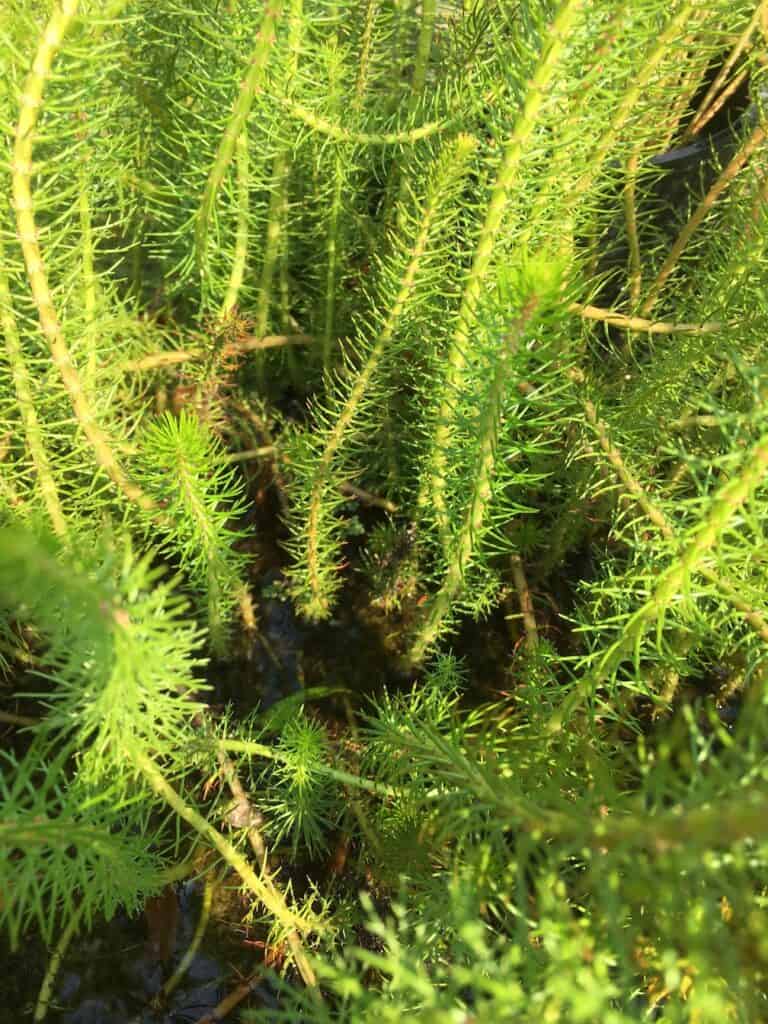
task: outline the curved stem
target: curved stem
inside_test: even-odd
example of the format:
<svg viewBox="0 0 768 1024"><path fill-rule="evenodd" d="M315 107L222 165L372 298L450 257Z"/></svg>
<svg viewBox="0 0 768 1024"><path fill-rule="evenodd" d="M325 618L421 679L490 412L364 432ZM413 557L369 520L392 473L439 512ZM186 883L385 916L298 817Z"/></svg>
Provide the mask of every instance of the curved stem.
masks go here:
<svg viewBox="0 0 768 1024"><path fill-rule="evenodd" d="M34 1024L38 1024L46 1018L50 1004L53 986L63 958L80 922L82 915L82 907L72 915L66 927L61 934L49 961L34 1010L33 1020Z"/></svg>
<svg viewBox="0 0 768 1024"><path fill-rule="evenodd" d="M238 206L237 213L237 223L234 256L226 295L220 311L220 318L225 318L235 309L244 275L248 252L249 224L249 178L248 139L247 128L245 126L236 141L237 195Z"/></svg>
<svg viewBox="0 0 768 1024"><path fill-rule="evenodd" d="M629 246L629 265L630 306L634 309L639 302L642 284L642 273L637 221L636 198L636 184L640 153L637 146L627 161L627 174L623 194L626 230Z"/></svg>
<svg viewBox="0 0 768 1024"><path fill-rule="evenodd" d="M596 690L599 685L615 671L626 657L638 649L644 635L655 619L660 634L664 613L669 605L681 591L693 573L701 570L701 564L739 508L745 503L768 469L768 435L764 435L754 447L742 471L727 482L713 498L706 516L692 537L687 546L660 576L651 596L625 623L618 638L599 658L596 665L581 681L566 699L550 721L549 728L553 731L560 729L565 719Z"/></svg>
<svg viewBox="0 0 768 1024"><path fill-rule="evenodd" d="M162 999L166 999L178 986L191 966L196 956L202 941L209 920L214 890L214 885L210 880L206 880L204 884L202 905L192 940L172 976L166 981L161 990Z"/></svg>
<svg viewBox="0 0 768 1024"><path fill-rule="evenodd" d="M433 599L426 620L419 631L410 653L411 664L419 664L429 649L439 637L462 585L466 571L474 555L492 493L492 482L495 465L498 427L502 401L508 387L508 369L511 357L518 349L526 329L535 313L539 303L538 297L532 294L526 301L516 321L507 334L488 394L487 405L479 425L481 441L475 476L469 483L471 493L462 524L450 551L447 570L442 586Z"/></svg>
<svg viewBox="0 0 768 1024"><path fill-rule="evenodd" d="M715 100L728 75L740 56L749 46L751 37L768 9L768 0L761 0L752 17L748 23L702 99L687 130L682 139L683 144L696 136L715 113L722 101L722 95ZM747 72L742 72L741 76L736 76L737 81ZM723 90L727 94L729 89Z"/></svg>
<svg viewBox="0 0 768 1024"><path fill-rule="evenodd" d="M207 247L209 226L218 193L223 183L239 138L245 127L254 98L261 90L275 37L276 24L282 12L282 0L273 0L265 6L264 15L257 36L257 40L249 61L249 68L241 84L234 108L219 144L217 155L211 168L206 186L196 218L195 231L195 246L198 265L202 271L207 263Z"/></svg>
<svg viewBox="0 0 768 1024"><path fill-rule="evenodd" d="M613 326L629 331L653 334L696 334L715 333L723 331L729 324L716 321L704 322L700 324L654 321L640 317L630 316L608 309L576 303L571 303L568 308L569 312L575 313L586 319L601 321Z"/></svg>
<svg viewBox="0 0 768 1024"><path fill-rule="evenodd" d="M316 977L308 961L299 936L308 927L303 918L288 906L284 896L277 887L272 877L267 874L259 876L240 852L194 808L188 805L167 781L159 767L150 757L138 750L130 750L125 753L134 763L153 789L175 812L216 849L225 861L239 876L251 892L289 933L289 939L296 964L306 984L313 987L317 985Z"/></svg>
<svg viewBox="0 0 768 1024"><path fill-rule="evenodd" d="M428 122L415 128L392 132L370 133L348 130L341 125L317 114L298 102L284 101L291 115L302 121L310 128L336 141L368 146L408 145L430 137L448 128L451 123L446 120ZM580 4L583 0L571 0Z"/></svg>
<svg viewBox="0 0 768 1024"><path fill-rule="evenodd" d="M752 154L766 139L766 128L759 123L719 176L680 232L649 290L641 310L642 316L647 316L654 307L665 284L677 265L692 236L708 214L719 197L728 187L744 166Z"/></svg>
<svg viewBox="0 0 768 1024"><path fill-rule="evenodd" d="M42 331L48 342L52 358L68 394L77 420L92 447L97 460L120 490L130 499L146 510L154 508L154 503L126 475L114 453L112 443L104 431L98 426L70 355L48 283L34 216L31 187L33 140L42 103L45 84L66 32L77 12L78 0L62 0L61 6L53 12L43 33L33 64L20 97L20 114L16 127L13 154L12 190L19 239Z"/></svg>
<svg viewBox="0 0 768 1024"><path fill-rule="evenodd" d="M2 244L0 239L0 321L5 341L5 347L30 457L36 473L39 489L54 531L60 538L67 538L68 526L62 509L57 487L43 438L42 429L35 406L30 375L25 359L13 309L10 289L4 268L5 262Z"/></svg>
<svg viewBox="0 0 768 1024"><path fill-rule="evenodd" d="M449 530L445 495L446 481L446 451L451 433L452 413L467 359L466 354L478 299L491 263L495 244L500 231L510 192L515 186L525 147L533 132L550 83L556 71L569 32L582 6L583 0L563 0L546 36L547 41L537 67L530 81L522 109L505 149L501 165L493 188L471 268L464 287L456 326L447 356L447 369L432 447L431 467L419 497L419 504L424 506L431 498L444 547L448 544Z"/></svg>
<svg viewBox="0 0 768 1024"><path fill-rule="evenodd" d="M649 520L662 534L668 540L678 544L675 532L662 511L650 498L644 489L628 469L622 455L610 438L605 423L598 418L594 405L588 399L584 404L587 420L596 432L602 450L627 491ZM768 623L761 614L740 596L736 588L720 574L702 565L698 571L719 590L722 595L743 615L745 620L761 639L764 643L768 643Z"/></svg>
<svg viewBox="0 0 768 1024"><path fill-rule="evenodd" d="M438 168L431 181L418 232L402 275L394 302L371 348L367 359L352 386L329 434L312 476L306 531L306 561L310 596L306 611L313 618L324 618L329 612L330 604L320 558L323 513L326 507L325 497L329 488L333 486L333 468L336 454L346 439L384 352L393 337L413 291L416 277L428 247L430 235L446 194L448 183L460 174L476 144L473 137L462 134L448 152L444 152Z"/></svg>
<svg viewBox="0 0 768 1024"><path fill-rule="evenodd" d="M604 161L615 145L620 133L636 107L642 94L655 75L670 46L678 40L685 24L691 16L695 6L695 2L686 2L680 9L655 42L652 51L643 62L642 70L631 79L631 84L624 93L609 126L603 134L589 158L589 167L569 191L568 204L571 209L591 186L602 167Z"/></svg>

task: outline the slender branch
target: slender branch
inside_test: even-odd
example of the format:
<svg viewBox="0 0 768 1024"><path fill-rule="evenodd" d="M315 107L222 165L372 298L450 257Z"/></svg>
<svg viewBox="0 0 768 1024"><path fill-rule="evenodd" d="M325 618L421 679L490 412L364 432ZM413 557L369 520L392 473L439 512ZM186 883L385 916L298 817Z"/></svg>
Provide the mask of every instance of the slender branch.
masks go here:
<svg viewBox="0 0 768 1024"><path fill-rule="evenodd" d="M678 41L685 25L691 16L696 5L692 2L685 2L654 43L652 51L643 59L640 72L632 77L611 121L590 156L588 168L575 183L569 192L568 202L569 208L573 209L577 201L588 191L602 167L604 160L614 147L619 136L627 121L633 114L643 93L653 79L670 46Z"/></svg>
<svg viewBox="0 0 768 1024"><path fill-rule="evenodd" d="M53 986L63 958L75 934L82 916L82 907L74 912L67 925L62 932L48 963L35 1007L33 1017L34 1024L40 1024L46 1017L51 1001Z"/></svg>
<svg viewBox="0 0 768 1024"><path fill-rule="evenodd" d="M272 298L272 287L281 239L284 230L283 217L285 206L285 194L289 164L288 154L284 149L274 156L270 186L270 192L264 248L255 318L255 332L258 337L265 335L267 329Z"/></svg>
<svg viewBox="0 0 768 1024"><path fill-rule="evenodd" d="M263 980L263 972L259 971L237 987L220 1001L215 1008L196 1020L194 1024L218 1024L245 999L250 995Z"/></svg>
<svg viewBox="0 0 768 1024"><path fill-rule="evenodd" d="M201 944L209 919L214 889L214 884L207 878L204 884L202 906L193 937L181 960L170 978L166 981L162 987L158 1001L166 1000L179 985L193 963Z"/></svg>
<svg viewBox="0 0 768 1024"><path fill-rule="evenodd" d="M360 501L364 504L374 507L379 507L390 513L394 513L398 511L398 506L390 500L373 494L348 482L344 482L339 485L339 490L343 493Z"/></svg>
<svg viewBox="0 0 768 1024"><path fill-rule="evenodd" d="M366 791L379 796L390 798L397 795L397 791L392 787L325 764L319 764L317 770L322 774L342 784ZM281 755L279 751L272 747L253 741L225 739L216 740L219 749L243 753L272 760L290 762L290 758L286 755Z"/></svg>
<svg viewBox="0 0 768 1024"><path fill-rule="evenodd" d="M338 285L339 243L339 228L345 200L346 168L343 153L338 151L333 154L332 163L333 190L327 222L325 292L325 303L321 341L322 362L325 373L330 373L332 368L332 343L335 335L336 305Z"/></svg>
<svg viewBox="0 0 768 1024"><path fill-rule="evenodd" d="M526 646L529 652L533 652L538 648L539 638L533 603L521 559L517 553L511 556L511 567L513 580L518 597L526 638Z"/></svg>
<svg viewBox="0 0 768 1024"><path fill-rule="evenodd" d="M761 0L752 17L748 23L702 99L683 138L684 143L695 137L716 112L713 102L731 70L741 55L749 46L751 37L768 8L768 0ZM746 73L746 69L736 78L741 79ZM722 95L718 103L718 108L722 101Z"/></svg>
<svg viewBox="0 0 768 1024"><path fill-rule="evenodd" d="M605 423L598 418L594 403L585 399L583 406L587 420L596 433L600 446L620 481L651 523L669 540L674 539L674 533L662 511L655 506L637 481L628 470L620 452L611 440Z"/></svg>
<svg viewBox="0 0 768 1024"><path fill-rule="evenodd" d="M691 133L695 134L702 130L710 120L716 116L716 115L726 102L739 88L747 79L749 75L749 70L745 67L729 84L720 94L707 110L705 110L696 124L695 130L692 125Z"/></svg>
<svg viewBox="0 0 768 1024"><path fill-rule="evenodd" d="M137 372L156 369L181 364L185 362L202 361L210 357L210 352L204 349L179 349L149 354L123 364L122 370L126 372ZM222 357L262 349L292 345L302 345L314 342L312 335L301 334L292 335L266 335L262 337L249 337L223 346Z"/></svg>
<svg viewBox="0 0 768 1024"><path fill-rule="evenodd" d="M706 515L692 535L688 544L660 576L650 597L624 624L618 638L599 658L594 668L589 671L551 718L549 725L551 732L562 728L563 721L611 675L628 655L637 650L643 636L655 619L660 630L662 618L667 608L695 572L701 572L702 562L736 513L747 500L768 469L768 435L764 435L753 448L742 470L723 485L712 499Z"/></svg>
<svg viewBox="0 0 768 1024"><path fill-rule="evenodd" d="M224 456L224 460L228 462L242 462L274 455L278 449L273 445L267 445L258 448L248 449L238 452L230 453Z"/></svg>
<svg viewBox="0 0 768 1024"><path fill-rule="evenodd" d="M411 90L412 98L410 109L414 110L416 101L424 88L429 60L431 52L437 8L437 0L422 0L421 7L421 20L411 83Z"/></svg>
<svg viewBox="0 0 768 1024"><path fill-rule="evenodd" d="M437 6L437 0L424 0L421 4L421 19L407 110L409 116L414 116L417 112L425 82L427 69L431 53ZM407 180L397 162L392 162L381 221L384 226L383 237L386 237L387 229L391 222L393 210L396 216L396 229L398 233L402 231L406 214Z"/></svg>
<svg viewBox="0 0 768 1024"><path fill-rule="evenodd" d="M753 153L765 141L766 129L759 123L731 160L694 211L686 224L680 232L652 285L641 308L641 314L646 317L654 307L665 284L677 265L692 236L711 210L714 204L736 177Z"/></svg>
<svg viewBox="0 0 768 1024"><path fill-rule="evenodd" d="M118 488L131 500L147 511L155 505L144 492L127 477L113 451L113 444L105 432L98 426L74 365L58 318L46 275L45 264L38 242L31 188L33 140L42 103L45 84L66 32L77 12L78 0L62 0L61 6L54 10L42 35L34 61L20 97L20 114L16 127L13 154L12 190L18 234L41 327L50 349L52 358L69 396L77 421L91 445L97 460Z"/></svg>
<svg viewBox="0 0 768 1024"><path fill-rule="evenodd" d="M677 333L692 334L717 333L732 325L720 322L712 321L699 324L687 323L678 323L650 320L640 317L626 315L615 311L589 305L584 305L574 302L568 306L569 311L577 314L586 319L601 321L613 326L629 331L654 334L673 334Z"/></svg>
<svg viewBox="0 0 768 1024"><path fill-rule="evenodd" d="M639 147L636 147L628 159L626 179L623 195L626 229L629 246L629 274L630 302L633 309L639 301L642 283L642 273L636 213L636 184L640 153Z"/></svg>
<svg viewBox="0 0 768 1024"><path fill-rule="evenodd" d="M644 489L630 472L619 451L609 437L605 423L598 419L594 406L588 399L584 404L587 420L594 428L602 449L625 488L652 524L657 527L665 538L679 546L679 542L673 529L661 510L651 500ZM764 642L768 644L768 624L761 614L740 596L736 588L720 574L703 565L698 568L699 573L715 586L744 617L747 622Z"/></svg>
<svg viewBox="0 0 768 1024"><path fill-rule="evenodd" d="M463 170L476 144L474 137L461 134L450 148L444 151L426 198L418 233L401 277L395 299L360 371L355 379L328 435L312 476L306 527L306 572L309 595L305 604L305 613L312 618L323 618L329 613L330 598L321 565L322 521L325 494L332 482L332 472L337 453L346 439L385 352L393 338L411 297L418 272L426 252L434 224L445 196L445 185Z"/></svg>
<svg viewBox="0 0 768 1024"><path fill-rule="evenodd" d="M288 192L291 162L291 146L283 141L273 157L266 227L259 286L256 304L255 331L258 338L266 334L272 302L274 275L281 254L285 249L286 219L288 208ZM292 95L301 51L304 24L303 11L303 0L291 0L288 18L288 65L282 88L286 97ZM261 360L257 367L259 377L263 376L264 366Z"/></svg>
<svg viewBox="0 0 768 1024"><path fill-rule="evenodd" d="M417 127L398 132L367 133L350 130L314 112L300 103L283 100L291 115L302 121L309 127L335 141L367 146L409 145L437 134L447 129L451 123L446 120L429 122Z"/></svg>
<svg viewBox="0 0 768 1024"><path fill-rule="evenodd" d="M91 205L89 195L90 178L87 172L87 157L82 166L79 194L79 204L82 250L83 311L85 315L84 341L85 359L85 371L84 375L86 391L92 393L95 382L97 365L96 320L97 289L94 262L94 249Z"/></svg>
<svg viewBox="0 0 768 1024"><path fill-rule="evenodd" d="M237 138L236 147L237 203L237 223L234 254L227 291L219 315L224 320L235 308L243 281L248 252L249 228L249 162L247 126L245 126Z"/></svg>
<svg viewBox="0 0 768 1024"><path fill-rule="evenodd" d="M228 823L236 828L245 828L248 840L259 864L267 865L267 851L265 842L258 825L264 822L262 815L253 808L247 795L241 783L234 765L220 744L217 748L217 757L224 777L235 801L235 805L228 814Z"/></svg>
<svg viewBox="0 0 768 1024"><path fill-rule="evenodd" d="M139 749L125 752L145 777L154 791L185 821L210 843L220 854L225 861L240 877L248 889L287 930L289 934L288 940L297 966L306 984L316 988L317 980L298 936L307 929L307 922L287 905L284 897L269 874L257 875L249 863L235 847L197 811L187 803L166 780L158 765Z"/></svg>
<svg viewBox="0 0 768 1024"><path fill-rule="evenodd" d="M563 189L563 183L570 172L572 157L572 147L568 145L569 131L576 130L579 135L583 134L582 122L584 112L602 85L603 76L602 70L622 32L622 26L631 7L631 0L621 0L614 8L595 44L589 68L585 69L582 79L570 98L565 117L559 121L557 128L560 141L554 146L542 181L520 228L520 244L524 247L530 245L534 234L543 225L552 221L551 211ZM556 219L556 230L560 233L560 225Z"/></svg>
<svg viewBox="0 0 768 1024"><path fill-rule="evenodd" d="M378 6L377 0L367 0L366 8L365 21L361 42L361 52L358 61L358 74L354 92L353 108L357 113L361 110L365 93L368 87L369 74L374 27Z"/></svg>
<svg viewBox="0 0 768 1024"><path fill-rule="evenodd" d="M39 490L55 533L62 538L67 538L68 526L63 512L57 487L43 437L42 427L38 418L33 395L31 376L25 359L13 309L12 298L7 276L4 267L5 261L2 243L0 238L0 321L5 341L5 348L30 457L36 473Z"/></svg>
<svg viewBox="0 0 768 1024"><path fill-rule="evenodd" d="M443 545L447 549L450 534L446 501L447 450L450 438L455 400L466 365L469 338L484 280L488 274L510 195L516 185L526 145L534 132L551 81L556 71L570 31L583 5L583 0L563 0L545 37L546 41L538 65L529 82L523 106L507 143L480 233L471 269L465 283L455 329L447 356L446 376L432 446L431 466L423 482L417 503L424 508L431 499Z"/></svg>
<svg viewBox="0 0 768 1024"><path fill-rule="evenodd" d="M245 127L255 97L261 90L275 39L277 22L282 12L283 0L272 0L265 5L264 13L256 39L256 44L250 57L248 70L240 86L233 110L219 144L217 154L211 169L196 218L195 231L195 245L198 264L203 268L207 261L207 247L209 227L218 193L223 183L237 143Z"/></svg>
<svg viewBox="0 0 768 1024"><path fill-rule="evenodd" d="M440 635L463 581L465 573L475 553L477 543L492 493L492 482L496 459L497 433L501 404L508 385L508 367L511 357L518 348L528 325L538 308L539 298L533 294L528 297L519 314L507 333L488 393L487 404L479 425L480 449L475 476L469 483L470 493L463 520L448 555L446 572L440 588L432 599L426 618L418 630L409 655L410 664L418 665Z"/></svg>
<svg viewBox="0 0 768 1024"><path fill-rule="evenodd" d="M760 839L765 836L768 817L768 794L754 790L728 796L698 807L676 807L667 812L651 815L639 812L631 815L611 816L597 821L593 829L592 844L602 849L612 849L620 846L637 847L645 846L652 854L662 855L670 850L683 848L690 849L693 843L702 848L713 845L726 846L745 839Z"/></svg>

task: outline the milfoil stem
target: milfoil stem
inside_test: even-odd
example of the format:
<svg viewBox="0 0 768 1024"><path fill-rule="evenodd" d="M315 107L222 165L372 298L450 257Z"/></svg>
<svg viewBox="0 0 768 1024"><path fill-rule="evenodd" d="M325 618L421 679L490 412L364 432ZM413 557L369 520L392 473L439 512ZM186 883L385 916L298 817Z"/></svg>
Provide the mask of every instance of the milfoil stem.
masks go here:
<svg viewBox="0 0 768 1024"><path fill-rule="evenodd" d="M444 548L448 547L450 534L445 496L447 464L447 450L452 430L452 419L456 393L460 390L476 308L484 280L490 268L495 244L501 228L510 193L516 183L525 147L533 132L550 83L556 71L569 32L583 4L583 0L563 0L546 36L547 40L538 65L531 79L523 107L507 144L490 200L469 275L465 283L456 326L447 355L447 369L432 447L431 466L419 497L419 504L424 506L431 501Z"/></svg>
<svg viewBox="0 0 768 1024"><path fill-rule="evenodd" d="M282 0L273 0L265 6L263 18L256 39L256 44L250 57L248 70L241 84L234 108L220 141L216 157L212 166L197 215L195 227L195 246L198 265L202 274L207 263L208 234L216 198L224 180L236 148L237 141L244 129L255 97L262 89L276 33L276 24L282 12Z"/></svg>
<svg viewBox="0 0 768 1024"><path fill-rule="evenodd" d="M463 582L466 570L473 557L491 495L496 452L498 427L502 403L508 388L508 369L510 358L518 348L538 304L538 298L533 294L527 300L503 342L503 350L493 376L485 408L478 428L481 439L480 452L475 477L469 484L471 491L465 515L458 534L451 547L446 574L441 587L430 603L428 614L414 641L409 658L412 664L419 664L441 633Z"/></svg>
<svg viewBox="0 0 768 1024"><path fill-rule="evenodd" d="M197 811L186 802L167 781L155 761L142 752L132 749L127 754L157 794L173 809L176 814L190 825L213 847L217 850L224 860L239 876L250 891L289 933L288 941L297 966L307 986L317 987L316 976L308 960L300 938L300 933L306 929L306 922L288 906L284 897L269 874L258 875L243 855L215 828Z"/></svg>
<svg viewBox="0 0 768 1024"><path fill-rule="evenodd" d="M386 348L393 337L411 294L445 190L446 178L452 179L465 165L476 144L473 137L461 135L452 148L452 161L443 160L440 170L433 178L423 212L418 234L412 247L407 265L402 276L396 298L326 440L323 451L313 472L306 530L306 561L309 595L304 604L304 614L313 619L323 619L329 614L333 586L329 587L320 554L323 531L322 524L328 490L335 487L333 469L336 455L347 436Z"/></svg>
<svg viewBox="0 0 768 1024"><path fill-rule="evenodd" d="M235 310L244 276L248 252L249 226L249 163L247 127L244 127L237 140L236 147L237 199L237 224L234 253L227 292L220 311L220 318L225 319Z"/></svg>
<svg viewBox="0 0 768 1024"><path fill-rule="evenodd" d="M755 445L742 471L723 485L711 501L707 514L684 550L660 576L651 597L628 619L616 641L598 658L597 662L576 687L550 720L549 727L552 731L560 730L564 720L596 690L598 686L613 674L622 662L634 651L637 659L642 638L655 620L660 635L665 611L695 572L701 572L703 560L716 543L731 519L748 499L768 469L768 435L764 435Z"/></svg>
<svg viewBox="0 0 768 1024"><path fill-rule="evenodd" d="M78 0L64 0L51 16L41 38L36 55L19 100L20 114L16 128L13 156L12 191L18 234L41 327L50 348L52 358L69 396L77 420L94 451L96 459L119 489L131 500L147 511L155 506L137 485L128 478L114 453L112 443L105 432L98 426L74 365L58 318L46 274L45 265L38 242L31 187L33 139L42 103L45 84L66 32L77 13Z"/></svg>
<svg viewBox="0 0 768 1024"><path fill-rule="evenodd" d="M41 425L36 411L30 374L26 363L13 309L10 289L5 269L6 265L0 238L0 324L4 335L6 354L15 390L30 457L36 473L39 490L55 533L62 539L68 535L68 526L62 509L57 487L45 446Z"/></svg>

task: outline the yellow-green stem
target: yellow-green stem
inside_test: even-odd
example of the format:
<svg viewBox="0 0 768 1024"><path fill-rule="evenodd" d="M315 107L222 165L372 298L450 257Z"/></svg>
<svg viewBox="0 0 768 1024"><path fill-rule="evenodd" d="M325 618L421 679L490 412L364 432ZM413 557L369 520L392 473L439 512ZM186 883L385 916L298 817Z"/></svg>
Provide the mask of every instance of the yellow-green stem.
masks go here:
<svg viewBox="0 0 768 1024"><path fill-rule="evenodd" d="M412 292L417 275L443 195L442 180L445 174L438 174L438 182L433 181L422 215L420 227L401 280L396 298L361 370L326 440L324 449L313 474L307 523L307 556L308 580L311 597L305 611L311 618L323 618L329 613L330 602L323 583L323 572L320 563L321 520L328 488L333 486L332 470L336 454L347 435L383 353L392 338ZM473 137L461 135L453 146L454 163L446 169L452 176L462 169L476 144Z"/></svg>
<svg viewBox="0 0 768 1024"><path fill-rule="evenodd" d="M646 492L629 470L620 452L610 438L605 423L598 419L594 405L589 401L584 401L584 407L587 419L596 432L601 448L618 477L628 492L649 520L662 534L666 539L677 544L675 532L659 507L654 504ZM768 643L768 624L761 614L740 596L737 590L730 582L715 571L701 565L698 571L719 590L722 595L744 616L745 620L761 639L764 643Z"/></svg>
<svg viewBox="0 0 768 1024"><path fill-rule="evenodd" d="M445 494L446 454L451 432L452 413L466 363L476 305L491 264L495 244L501 228L510 193L515 186L526 145L533 132L550 83L556 71L568 34L582 8L583 0L563 0L546 36L547 41L537 67L530 81L524 104L508 142L490 199L469 275L465 283L456 326L447 355L446 377L433 440L430 472L418 501L422 506L431 500L444 547L450 542Z"/></svg>
<svg viewBox="0 0 768 1024"><path fill-rule="evenodd" d="M60 502L58 491L46 450L41 427L35 406L30 375L25 359L13 309L11 293L6 273L2 242L0 239L0 321L5 341L5 347L30 457L37 476L37 484L54 531L60 538L67 538L68 527Z"/></svg>
<svg viewBox="0 0 768 1024"><path fill-rule="evenodd" d="M683 5L658 38L650 54L643 60L639 72L631 78L631 84L624 94L609 125L589 157L589 167L569 191L568 200L568 208L573 209L577 202L588 190L601 170L604 160L614 148L620 133L636 108L641 96L656 73L658 67L667 53L669 46L678 41L681 34L696 5L693 1Z"/></svg>
<svg viewBox="0 0 768 1024"><path fill-rule="evenodd" d="M717 74L698 106L695 114L688 129L683 137L682 141L686 142L695 137L710 118L712 114L715 98L729 74L741 55L749 46L752 35L768 11L768 0L761 0L728 57L723 63Z"/></svg>
<svg viewBox="0 0 768 1024"><path fill-rule="evenodd" d="M38 1024L44 1020L47 1015L53 991L53 987L63 958L76 931L82 916L82 909L78 909L72 916L61 934L49 961L34 1010L33 1019L34 1024Z"/></svg>
<svg viewBox="0 0 768 1024"><path fill-rule="evenodd" d="M219 144L197 215L195 229L195 243L198 265L202 273L206 265L209 227L217 196L226 176L238 140L245 127L255 96L261 91L275 38L277 22L282 12L283 0L271 0L265 7L255 46L250 57L248 70L241 84L233 110Z"/></svg>
<svg viewBox="0 0 768 1024"><path fill-rule="evenodd" d="M654 307L665 284L677 265L692 236L711 210L718 198L730 185L758 147L762 145L766 136L766 129L759 123L731 160L699 204L677 237L669 253L651 286L641 309L641 314L646 317Z"/></svg>
<svg viewBox="0 0 768 1024"><path fill-rule="evenodd" d="M356 113L360 111L368 84L373 34L377 9L377 0L367 0L365 22L361 42L361 51L358 66L358 75L355 88L353 107Z"/></svg>
<svg viewBox="0 0 768 1024"><path fill-rule="evenodd" d="M328 765L320 765L317 770L322 774L344 785L363 790L383 797L390 798L396 795L396 790L392 787L345 771ZM252 741L247 741L224 739L217 741L217 745L220 750L247 754L252 756L263 757L270 760L282 760L289 762L287 755L281 755L279 751L272 747Z"/></svg>
<svg viewBox="0 0 768 1024"><path fill-rule="evenodd" d="M328 225L326 248L326 272L324 325L321 339L323 366L326 373L330 372L332 344L334 334L338 264L339 223L341 215L345 177L345 166L342 154L336 153L333 158L334 176L334 186Z"/></svg>
<svg viewBox="0 0 768 1024"><path fill-rule="evenodd" d="M249 224L249 163L247 126L237 138L236 149L237 199L237 225L234 251L231 271L226 295L220 311L220 318L225 318L235 310L244 276L248 252Z"/></svg>
<svg viewBox="0 0 768 1024"><path fill-rule="evenodd" d="M92 396L95 383L97 364L97 351L95 325L97 296L94 263L93 235L89 187L90 181L87 171L87 163L84 161L81 176L79 202L82 250L83 309L85 316L85 327L83 333L83 345L85 370L84 375L84 385L87 395Z"/></svg>
<svg viewBox="0 0 768 1024"><path fill-rule="evenodd" d="M539 298L530 295L503 343L503 349L487 397L487 404L478 427L481 441L475 478L470 482L471 494L460 530L450 549L446 574L441 587L431 602L426 620L418 632L410 653L411 664L419 664L440 635L464 580L465 573L474 555L477 539L481 531L492 492L492 482L495 463L498 426L502 401L508 387L508 367L510 358L518 349L524 333L537 308Z"/></svg>
<svg viewBox="0 0 768 1024"><path fill-rule="evenodd" d="M293 101L284 101L291 115L302 121L312 129L337 141L366 146L392 146L412 144L437 134L450 126L450 122L446 120L428 122L415 128L399 132L369 133L345 129L342 125L318 114L301 104ZM579 3L583 0L572 0Z"/></svg>
<svg viewBox="0 0 768 1024"><path fill-rule="evenodd" d="M426 74L431 52L435 21L437 9L437 0L423 0L421 7L421 21L414 63L414 69L411 83L412 107L417 100L423 89L426 78Z"/></svg>
<svg viewBox="0 0 768 1024"><path fill-rule="evenodd" d="M112 480L128 498L147 510L153 508L153 502L126 475L114 453L111 441L97 423L70 355L47 280L45 265L38 242L31 188L33 142L39 114L42 107L44 87L65 34L77 12L78 0L62 0L62 4L54 10L43 33L29 74L20 97L20 113L16 127L13 156L12 191L18 234L41 327L49 346L52 358L69 396L75 415L99 462Z"/></svg>
<svg viewBox="0 0 768 1024"><path fill-rule="evenodd" d="M274 274L280 252L286 248L284 242L286 216L288 205L288 188L290 168L290 147L283 144L274 157L272 169L265 241L256 310L255 331L258 337L266 334L271 306ZM292 0L288 19L288 42L289 60L283 92L289 97L292 93L297 72L303 32L303 0ZM260 374L264 365L260 360L259 365Z"/></svg>
<svg viewBox="0 0 768 1024"><path fill-rule="evenodd" d="M193 807L189 806L167 781L157 764L147 755L137 750L130 750L125 752L133 762L156 793L185 821L214 848L218 851L224 860L240 877L244 884L286 930L293 936L292 951L297 966L306 984L313 987L318 984L298 936L308 927L302 917L288 906L283 895L269 875L259 876L241 853Z"/></svg>
<svg viewBox="0 0 768 1024"><path fill-rule="evenodd" d="M161 990L162 998L167 999L170 995L180 984L193 962L199 949L209 920L214 890L214 884L207 878L204 884L202 905L192 940L172 976L166 981Z"/></svg>
<svg viewBox="0 0 768 1024"><path fill-rule="evenodd" d="M651 597L626 622L619 637L599 658L595 666L572 692L550 721L550 728L555 731L562 726L562 722L612 674L626 657L634 651L636 655L643 636L653 621L657 621L657 632L661 632L664 613L669 605L681 591L691 576L702 568L701 563L713 547L733 516L749 497L768 469L768 435L764 435L755 445L742 471L726 483L712 499L708 512L687 546L660 577Z"/></svg>

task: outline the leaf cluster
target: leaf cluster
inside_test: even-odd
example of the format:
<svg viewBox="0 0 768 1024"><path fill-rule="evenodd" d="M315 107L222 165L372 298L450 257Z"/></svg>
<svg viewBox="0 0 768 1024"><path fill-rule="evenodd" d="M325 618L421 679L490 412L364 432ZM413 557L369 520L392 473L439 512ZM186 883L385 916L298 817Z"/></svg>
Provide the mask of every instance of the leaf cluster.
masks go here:
<svg viewBox="0 0 768 1024"><path fill-rule="evenodd" d="M490 0L486 2L277 0L267 5L175 0L7 0L0 14L0 334L0 647L4 697L28 702L37 719L0 756L0 920L16 945L33 926L49 941L122 905L133 911L202 846L234 872L307 992L288 982L276 1019L575 1020L759 1021L765 1018L765 888L768 431L766 416L766 5L745 0ZM410 688L311 709L312 690L268 715L216 714L202 674L262 645L252 583L275 538L295 611L320 630L362 589ZM460 660L467 634L504 661L491 681ZM348 680L332 679L313 694L334 700ZM9 730L27 721L0 709Z"/></svg>

